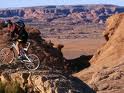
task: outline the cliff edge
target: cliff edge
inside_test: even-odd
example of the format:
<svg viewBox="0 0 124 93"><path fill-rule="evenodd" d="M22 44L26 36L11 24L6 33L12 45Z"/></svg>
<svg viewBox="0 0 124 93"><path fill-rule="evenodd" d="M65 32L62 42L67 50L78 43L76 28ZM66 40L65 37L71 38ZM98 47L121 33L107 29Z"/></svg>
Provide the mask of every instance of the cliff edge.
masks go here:
<svg viewBox="0 0 124 93"><path fill-rule="evenodd" d="M124 85L124 68L123 70L124 62L124 15L123 13L121 14L117 14L112 16L107 19L106 24L106 29L103 33L104 36L106 40L106 43L99 49L97 51L94 55L90 61L91 62L91 66L88 68L76 74L75 75L84 81L88 83L98 92L96 93L123 93Z"/></svg>

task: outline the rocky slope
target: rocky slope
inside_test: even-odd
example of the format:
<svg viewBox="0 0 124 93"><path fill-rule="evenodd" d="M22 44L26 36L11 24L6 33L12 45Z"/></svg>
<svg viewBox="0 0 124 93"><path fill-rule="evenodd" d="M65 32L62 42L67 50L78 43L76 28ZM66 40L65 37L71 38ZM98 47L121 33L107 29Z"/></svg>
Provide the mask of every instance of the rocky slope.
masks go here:
<svg viewBox="0 0 124 93"><path fill-rule="evenodd" d="M63 46L59 44L57 48L53 47L53 43L49 42L47 42L43 39L40 36L40 31L30 27L28 27L26 28L29 34L30 39L32 39L30 48L29 53L34 53L39 56L41 62L40 66L37 70L33 71L30 71L25 68L23 63L17 62L6 64L0 64L0 83L1 85L1 81L5 86L5 89L10 89L7 87L11 87L12 82L16 82L19 83L19 89L17 93L96 93L89 86L77 78L72 76L66 72L64 65L65 66L63 55L61 51L61 50ZM0 42L0 48L2 48L9 45L7 43L8 37L6 33L5 33L6 29L4 29L5 31L1 31L0 34L1 39ZM2 91L0 86L0 92ZM4 92L7 93L11 93L9 92ZM4 93L3 91L2 93Z"/></svg>
<svg viewBox="0 0 124 93"><path fill-rule="evenodd" d="M123 13L121 14L114 15L109 18L106 23L106 29L103 34L104 34L104 36L107 41L102 47L98 50L90 61L91 62L91 66L87 69L78 73L77 76L81 78L92 85L96 89L98 93L123 93L124 85L124 71L123 67L124 61L124 42L123 43L124 37L124 19L124 15Z"/></svg>
<svg viewBox="0 0 124 93"><path fill-rule="evenodd" d="M92 78L90 82L91 87L96 91L98 92L96 93L123 93L124 91L124 63L123 63L121 64L120 64L111 68L105 68L101 70L100 70L94 74L93 74Z"/></svg>
<svg viewBox="0 0 124 93"><path fill-rule="evenodd" d="M29 22L36 21L34 22L39 21L43 21L52 22L50 21L56 22L57 20L60 21L65 22L65 20L68 24L68 22L72 24L78 23L80 22L85 24L86 23L104 23L106 19L107 18L113 14L124 12L124 7L121 7L113 5L81 5L73 6L69 5L67 6L47 6L31 7L24 8L12 9L1 9L0 12L0 17L6 18L7 17L14 17L18 16L23 18L27 21ZM71 21L68 21L69 20Z"/></svg>
<svg viewBox="0 0 124 93"><path fill-rule="evenodd" d="M56 48L53 47L53 43L49 42L47 42L43 39L42 39L40 35L40 31L37 29L30 27L26 27L27 32L28 30L29 36L29 41L31 44L28 52L30 53L34 53L35 54L39 57L42 62L41 64L42 64L46 63L47 65L52 66L51 64L53 64L57 62L58 66L59 68L57 69L63 69L63 56L61 52L62 46L60 46L60 45ZM5 31L1 31L0 34L1 39L0 42L0 48L2 48L8 46L8 44L11 42L7 40L10 38L8 37L10 37L8 33L6 33L6 29L3 30ZM54 59L54 63L53 61ZM62 66L59 66L60 65Z"/></svg>
<svg viewBox="0 0 124 93"><path fill-rule="evenodd" d="M124 19L123 21L124 17L124 14L118 14L120 15L115 15L109 18L106 23L107 23L107 27L105 32L103 33L105 38L107 41L107 43L99 50L97 52L91 60L90 60L92 64L99 64L99 67L101 63L103 66L103 63L105 67L109 67L114 66L118 64L123 61L124 56L122 55L124 54L123 51L124 50L123 45L123 37L124 39L123 32L123 27L124 23L123 25Z"/></svg>

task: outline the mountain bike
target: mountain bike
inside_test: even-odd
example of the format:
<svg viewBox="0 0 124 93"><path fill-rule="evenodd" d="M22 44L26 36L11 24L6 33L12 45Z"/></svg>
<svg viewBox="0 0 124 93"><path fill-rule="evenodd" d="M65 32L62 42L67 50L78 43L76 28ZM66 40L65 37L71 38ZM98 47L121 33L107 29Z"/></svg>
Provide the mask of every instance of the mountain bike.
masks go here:
<svg viewBox="0 0 124 93"><path fill-rule="evenodd" d="M22 57L23 56L27 59L23 59L23 57L22 59L18 59L19 56L16 56L16 51L17 53L16 46L16 45L13 41L10 47L6 47L0 50L0 64L8 64L13 62L18 61L22 63L24 63L25 67L29 70L34 70L38 69L38 68L40 64L40 60L37 55L33 54L27 54L26 52L28 51L30 44L30 42L27 42L26 47L21 49L20 50L20 56Z"/></svg>

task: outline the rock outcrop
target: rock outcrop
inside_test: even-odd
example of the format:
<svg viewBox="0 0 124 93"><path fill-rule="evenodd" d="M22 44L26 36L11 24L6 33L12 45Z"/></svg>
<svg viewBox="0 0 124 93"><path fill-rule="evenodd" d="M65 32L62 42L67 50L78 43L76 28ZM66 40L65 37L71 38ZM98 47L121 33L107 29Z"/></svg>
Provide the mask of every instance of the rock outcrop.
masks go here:
<svg viewBox="0 0 124 93"><path fill-rule="evenodd" d="M62 70L64 65L63 64L63 56L61 50L60 52L60 48L56 48L52 46L54 45L50 42L47 42L43 39L42 39L40 35L40 31L37 29L33 29L35 28L29 27L27 25L26 30L28 31L29 35L29 42L31 43L29 49L28 53L29 51L29 53L33 53L37 55L39 58L41 62L41 67L43 70L44 68L44 67L42 68L42 66L47 64L49 68L45 68L47 69L52 68L57 67L58 67L57 69L61 69ZM8 42L9 36L10 38L9 34L6 33L6 31L1 31L0 34L1 39L0 42L0 48L6 47L9 45L7 44L11 42L9 40ZM55 66L54 65L52 64L55 64Z"/></svg>
<svg viewBox="0 0 124 93"><path fill-rule="evenodd" d="M124 63L120 64L111 68L105 68L99 71L94 74L93 74L92 78L90 82L91 87L96 91L98 92L96 93L123 93L124 89Z"/></svg>
<svg viewBox="0 0 124 93"><path fill-rule="evenodd" d="M0 76L1 82L5 83L3 84L8 84L10 82L17 82L19 83L21 88L24 90L25 90L29 93L96 93L93 90L84 83L78 79L74 77L68 76L65 75L60 72L62 71L35 71L31 72L27 71L11 72L7 71L5 72L3 72ZM20 93L24 93L26 92L22 92Z"/></svg>
<svg viewBox="0 0 124 93"><path fill-rule="evenodd" d="M124 45L123 41L124 37L123 32L124 18L124 14L117 14L119 15L115 15L109 18L106 23L107 23L106 31L103 33L107 41L105 45L100 49L97 52L94 56L90 61L92 64L96 64L100 67L102 66L100 65L107 67L111 67L116 65L120 63L121 62L123 62L124 58L124 51L123 53L124 48L123 45Z"/></svg>
<svg viewBox="0 0 124 93"><path fill-rule="evenodd" d="M114 15L109 18L108 19L106 23L106 29L103 34L104 34L104 36L107 41L103 46L99 49L98 50L90 61L91 62L91 66L83 71L79 72L76 76L80 77L81 78L87 82L99 93L123 93L124 85L124 66L124 46L124 33L124 14L122 13L123 14L118 14Z"/></svg>
<svg viewBox="0 0 124 93"><path fill-rule="evenodd" d="M43 39L40 36L40 31L30 27L28 27L26 28L29 34L31 45L29 49L29 53L33 53L37 55L40 59L41 63L39 68L38 69L34 71L30 71L25 68L23 64L24 63L16 62L15 62L7 64L0 64L0 85L2 81L2 83L5 85L5 89L7 89L7 91L10 91L9 89L11 89L10 87L12 86L13 82L16 82L16 84L14 85L17 91L17 87L19 88L18 92L12 92L13 93L96 93L89 86L80 80L78 78L74 77L67 73L65 73L64 66L64 59L61 50L64 46L62 45L58 45L57 49L53 47L53 43L51 42L47 42ZM5 31L1 31L0 34L1 39L0 42L0 48L6 47L8 45L7 42L8 39L6 34ZM1 90L1 85L0 86L0 92L5 90ZM7 93L11 93L9 92L4 92ZM17 86L15 86L15 85L19 85ZM2 93L4 93L3 91Z"/></svg>

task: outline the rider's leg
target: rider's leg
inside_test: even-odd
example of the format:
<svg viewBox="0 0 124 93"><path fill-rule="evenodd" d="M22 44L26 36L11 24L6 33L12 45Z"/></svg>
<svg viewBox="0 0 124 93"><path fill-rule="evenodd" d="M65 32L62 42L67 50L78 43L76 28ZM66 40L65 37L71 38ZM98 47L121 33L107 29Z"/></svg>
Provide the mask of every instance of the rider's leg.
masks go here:
<svg viewBox="0 0 124 93"><path fill-rule="evenodd" d="M19 48L23 56L26 52L24 50L24 44L25 43L21 42L20 41Z"/></svg>
<svg viewBox="0 0 124 93"><path fill-rule="evenodd" d="M24 50L25 44L24 42L20 42L19 44L19 48L20 54L21 55L23 59L27 60L28 58L26 54L26 51Z"/></svg>
<svg viewBox="0 0 124 93"><path fill-rule="evenodd" d="M21 55L20 51L23 52L23 46L21 42L17 41L16 44L16 48L18 56L22 56Z"/></svg>
<svg viewBox="0 0 124 93"><path fill-rule="evenodd" d="M19 49L19 42L17 40L16 44L16 48L18 56L20 54Z"/></svg>

